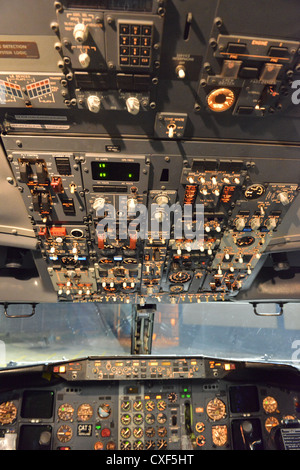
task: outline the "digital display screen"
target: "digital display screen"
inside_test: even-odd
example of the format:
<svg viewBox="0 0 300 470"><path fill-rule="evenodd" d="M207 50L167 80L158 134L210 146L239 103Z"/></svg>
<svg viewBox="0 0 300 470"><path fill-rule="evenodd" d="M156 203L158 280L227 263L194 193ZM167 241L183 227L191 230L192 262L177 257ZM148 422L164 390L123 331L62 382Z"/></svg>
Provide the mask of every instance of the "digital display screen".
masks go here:
<svg viewBox="0 0 300 470"><path fill-rule="evenodd" d="M124 162L91 162L92 174L93 180L104 181L139 181L140 169L140 163Z"/></svg>
<svg viewBox="0 0 300 470"><path fill-rule="evenodd" d="M256 386L236 386L230 387L229 391L230 399L230 408L233 413L246 413L255 412L259 411L259 401L258 394Z"/></svg>
<svg viewBox="0 0 300 470"><path fill-rule="evenodd" d="M48 391L25 391L23 395L21 414L22 418L37 419L48 419L52 417L54 398L54 392L46 390Z"/></svg>
<svg viewBox="0 0 300 470"><path fill-rule="evenodd" d="M148 12L152 12L152 0L70 0L68 3L68 7L73 8L86 8L101 9L116 10L129 11Z"/></svg>

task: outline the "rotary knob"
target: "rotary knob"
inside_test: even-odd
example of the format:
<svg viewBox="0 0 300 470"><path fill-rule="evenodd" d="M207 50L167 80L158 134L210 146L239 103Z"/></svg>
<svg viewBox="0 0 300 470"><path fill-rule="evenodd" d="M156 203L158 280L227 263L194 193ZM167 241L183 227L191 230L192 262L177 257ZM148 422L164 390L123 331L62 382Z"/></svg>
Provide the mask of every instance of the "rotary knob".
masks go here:
<svg viewBox="0 0 300 470"><path fill-rule="evenodd" d="M136 115L139 113L140 109L140 104L139 100L135 97L130 97L126 99L126 104L127 110L130 114L135 115Z"/></svg>
<svg viewBox="0 0 300 470"><path fill-rule="evenodd" d="M84 52L80 54L78 60L79 58L79 62L82 68L86 68L88 67L90 63L90 59L89 55L85 52Z"/></svg>
<svg viewBox="0 0 300 470"><path fill-rule="evenodd" d="M76 24L73 31L73 35L76 41L76 42L80 43L80 44L85 42L88 36L88 26L84 24L80 23L79 23L77 24Z"/></svg>
<svg viewBox="0 0 300 470"><path fill-rule="evenodd" d="M90 111L94 113L98 113L100 109L101 102L100 98L96 95L90 95L87 99L87 104L89 111Z"/></svg>
<svg viewBox="0 0 300 470"><path fill-rule="evenodd" d="M243 218L238 218L236 221L236 228L238 231L242 231L244 229L245 225L245 219Z"/></svg>
<svg viewBox="0 0 300 470"><path fill-rule="evenodd" d="M105 198L101 197L97 197L99 198L96 198L93 204L93 209L97 212L99 210L103 209L103 208L105 204Z"/></svg>

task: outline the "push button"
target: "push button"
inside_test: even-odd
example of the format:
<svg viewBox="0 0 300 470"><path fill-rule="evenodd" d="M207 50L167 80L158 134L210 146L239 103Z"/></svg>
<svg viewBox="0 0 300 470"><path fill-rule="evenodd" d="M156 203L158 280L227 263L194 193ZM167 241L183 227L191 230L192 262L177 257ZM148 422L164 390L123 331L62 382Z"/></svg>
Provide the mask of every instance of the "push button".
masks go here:
<svg viewBox="0 0 300 470"><path fill-rule="evenodd" d="M234 54L244 54L246 51L246 44L242 43L228 43L227 48L227 52Z"/></svg>
<svg viewBox="0 0 300 470"><path fill-rule="evenodd" d="M269 50L268 55L272 57L285 58L289 57L289 53L287 48L283 47L279 47L271 46Z"/></svg>

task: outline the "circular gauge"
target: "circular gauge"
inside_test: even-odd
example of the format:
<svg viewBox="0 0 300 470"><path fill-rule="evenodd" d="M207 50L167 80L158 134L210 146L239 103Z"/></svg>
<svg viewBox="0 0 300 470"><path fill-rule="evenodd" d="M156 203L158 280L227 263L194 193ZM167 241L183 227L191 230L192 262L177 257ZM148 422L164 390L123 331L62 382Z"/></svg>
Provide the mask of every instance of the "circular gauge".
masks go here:
<svg viewBox="0 0 300 470"><path fill-rule="evenodd" d="M195 426L195 430L199 433L200 433L204 432L205 428L205 426L203 422L197 422Z"/></svg>
<svg viewBox="0 0 300 470"><path fill-rule="evenodd" d="M169 278L170 282L181 284L188 282L191 278L191 276L188 272L184 271L180 271L170 275Z"/></svg>
<svg viewBox="0 0 300 470"><path fill-rule="evenodd" d="M155 429L152 427L148 427L147 429L146 427L145 434L146 436L150 438L155 436Z"/></svg>
<svg viewBox="0 0 300 470"><path fill-rule="evenodd" d="M141 414L135 414L133 417L133 422L137 425L141 425L143 422L143 415Z"/></svg>
<svg viewBox="0 0 300 470"><path fill-rule="evenodd" d="M176 393L172 392L168 394L168 398L169 402L174 403L177 401L178 397Z"/></svg>
<svg viewBox="0 0 300 470"><path fill-rule="evenodd" d="M263 400L263 407L266 413L273 413L277 411L277 408L278 406L277 402L274 397L268 396Z"/></svg>
<svg viewBox="0 0 300 470"><path fill-rule="evenodd" d="M123 261L124 264L129 265L137 265L138 263L138 261L134 258L128 257L129 258L125 258Z"/></svg>
<svg viewBox="0 0 300 470"><path fill-rule="evenodd" d="M167 405L167 403L163 400L159 400L157 403L157 409L160 411L164 411L166 409Z"/></svg>
<svg viewBox="0 0 300 470"><path fill-rule="evenodd" d="M157 441L157 449L160 450L165 449L167 446L167 441L163 439L161 439Z"/></svg>
<svg viewBox="0 0 300 470"><path fill-rule="evenodd" d="M131 450L131 443L128 441L122 441L120 445L122 451L123 450Z"/></svg>
<svg viewBox="0 0 300 470"><path fill-rule="evenodd" d="M196 437L196 444L201 447L204 446L205 442L205 437L202 435L200 435Z"/></svg>
<svg viewBox="0 0 300 470"><path fill-rule="evenodd" d="M106 446L106 449L109 450L115 450L116 448L116 443L112 441L109 441Z"/></svg>
<svg viewBox="0 0 300 470"><path fill-rule="evenodd" d="M88 421L93 415L93 409L91 405L87 404L83 404L79 406L77 413L78 419L81 421Z"/></svg>
<svg viewBox="0 0 300 470"><path fill-rule="evenodd" d="M57 438L60 442L65 443L71 440L72 436L73 436L73 432L70 426L66 425L61 425L63 426L60 426L57 432Z"/></svg>
<svg viewBox="0 0 300 470"><path fill-rule="evenodd" d="M244 237L237 238L235 242L237 246L243 247L252 245L255 241L255 238L251 236L244 236Z"/></svg>
<svg viewBox="0 0 300 470"><path fill-rule="evenodd" d="M226 407L223 401L216 397L208 402L206 410L208 417L214 421L217 421L225 417L226 411Z"/></svg>
<svg viewBox="0 0 300 470"><path fill-rule="evenodd" d="M140 427L136 428L134 428L133 433L134 437L138 439L141 439L143 436L143 429Z"/></svg>
<svg viewBox="0 0 300 470"><path fill-rule="evenodd" d="M235 96L232 90L231 90L227 88L219 88L212 91L208 94L207 99L208 106L212 111L217 112L223 112L229 109L233 104L235 100Z"/></svg>
<svg viewBox="0 0 300 470"><path fill-rule="evenodd" d="M133 445L133 449L136 450L143 450L144 448L143 442L139 440L138 440L134 442Z"/></svg>
<svg viewBox="0 0 300 470"><path fill-rule="evenodd" d="M148 413L145 418L146 423L149 424L153 424L155 421L155 416L153 414L149 413Z"/></svg>
<svg viewBox="0 0 300 470"><path fill-rule="evenodd" d="M101 258L99 261L100 264L109 265L109 264L113 264L113 260L109 258Z"/></svg>
<svg viewBox="0 0 300 470"><path fill-rule="evenodd" d="M175 293L180 293L184 290L183 286L177 285L174 285L170 286L170 292L174 293L177 294Z"/></svg>
<svg viewBox="0 0 300 470"><path fill-rule="evenodd" d="M133 408L137 411L141 411L143 408L143 402L140 400L136 401L135 401L133 405Z"/></svg>
<svg viewBox="0 0 300 470"><path fill-rule="evenodd" d="M277 418L273 417L268 417L265 422L265 429L269 432L271 432L272 428L273 428L279 425L280 424Z"/></svg>
<svg viewBox="0 0 300 470"><path fill-rule="evenodd" d="M263 185L259 184L253 184L246 189L244 194L247 199L251 200L256 199L260 197L264 194L265 190L265 188Z"/></svg>
<svg viewBox="0 0 300 470"><path fill-rule="evenodd" d="M155 442L152 440L147 440L145 444L145 449L147 450L151 450L155 449Z"/></svg>
<svg viewBox="0 0 300 470"><path fill-rule="evenodd" d="M94 445L94 450L102 450L104 449L104 445L103 442L99 441L97 441Z"/></svg>
<svg viewBox="0 0 300 470"><path fill-rule="evenodd" d="M157 433L159 437L165 437L167 435L167 431L166 427L162 426L163 427L160 427L157 429Z"/></svg>
<svg viewBox="0 0 300 470"><path fill-rule="evenodd" d="M111 414L111 408L109 404L105 403L100 405L99 405L98 409L98 413L99 417L103 419L107 419Z"/></svg>
<svg viewBox="0 0 300 470"><path fill-rule="evenodd" d="M130 438L131 434L131 431L129 427L126 427L121 429L120 434L122 438L126 439Z"/></svg>
<svg viewBox="0 0 300 470"><path fill-rule="evenodd" d="M121 417L121 423L125 426L129 425L131 422L131 416L127 414L123 415Z"/></svg>
<svg viewBox="0 0 300 470"><path fill-rule="evenodd" d="M73 419L74 409L70 404L66 403L60 406L58 410L58 416L61 420L66 421Z"/></svg>
<svg viewBox="0 0 300 470"><path fill-rule="evenodd" d="M219 447L223 446L227 443L228 437L228 435L227 426L223 425L225 426L213 426L212 429L212 439L214 444Z"/></svg>
<svg viewBox="0 0 300 470"><path fill-rule="evenodd" d="M131 408L131 402L129 401L122 401L121 405L121 409L124 411L129 411Z"/></svg>
<svg viewBox="0 0 300 470"><path fill-rule="evenodd" d="M164 424L167 420L167 416L163 413L159 413L157 416L157 420L159 424Z"/></svg>
<svg viewBox="0 0 300 470"><path fill-rule="evenodd" d="M155 408L155 404L152 400L148 400L150 401L147 401L145 406L148 411L153 411Z"/></svg>
<svg viewBox="0 0 300 470"><path fill-rule="evenodd" d="M0 423L1 425L10 424L16 419L17 413L17 409L13 402L9 401L5 402L0 405Z"/></svg>

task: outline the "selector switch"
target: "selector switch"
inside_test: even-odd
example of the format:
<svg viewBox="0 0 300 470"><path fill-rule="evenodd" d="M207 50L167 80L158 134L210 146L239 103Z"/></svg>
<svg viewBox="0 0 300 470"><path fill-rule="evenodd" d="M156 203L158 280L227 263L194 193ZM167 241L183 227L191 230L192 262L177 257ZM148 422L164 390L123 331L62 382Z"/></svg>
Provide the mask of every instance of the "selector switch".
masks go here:
<svg viewBox="0 0 300 470"><path fill-rule="evenodd" d="M135 97L130 97L126 99L126 104L127 110L130 114L135 115L136 115L139 113L140 109L140 104L139 100Z"/></svg>
<svg viewBox="0 0 300 470"><path fill-rule="evenodd" d="M80 64L82 68L86 68L88 67L90 63L90 59L89 55L85 52L80 54L78 59Z"/></svg>
<svg viewBox="0 0 300 470"><path fill-rule="evenodd" d="M93 112L94 113L98 113L100 109L101 103L101 102L100 98L96 95L90 95L87 99L87 104L89 111Z"/></svg>
<svg viewBox="0 0 300 470"><path fill-rule="evenodd" d="M84 24L80 23L78 23L74 28L73 33L74 39L75 37L76 42L80 43L80 44L85 42L87 40L88 34L88 26Z"/></svg>

